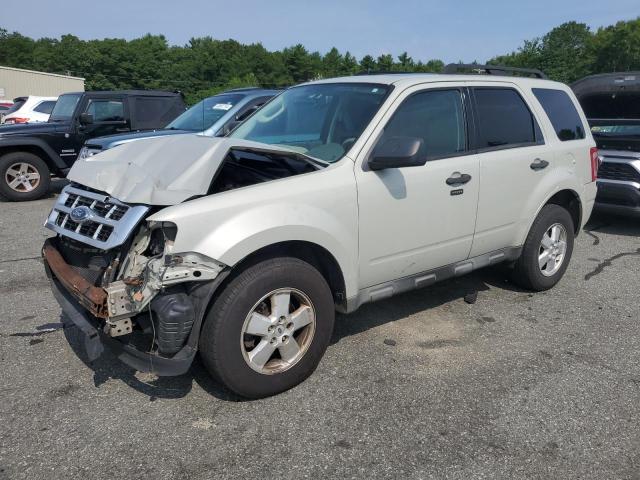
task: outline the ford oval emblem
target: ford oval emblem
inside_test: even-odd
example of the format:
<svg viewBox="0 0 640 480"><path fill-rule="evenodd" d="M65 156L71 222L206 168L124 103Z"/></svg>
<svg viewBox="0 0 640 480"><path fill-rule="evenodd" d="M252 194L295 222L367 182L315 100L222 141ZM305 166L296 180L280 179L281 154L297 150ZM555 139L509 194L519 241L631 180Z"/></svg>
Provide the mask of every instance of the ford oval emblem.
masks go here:
<svg viewBox="0 0 640 480"><path fill-rule="evenodd" d="M82 206L71 209L70 216L73 221L77 223L81 223L89 219L93 216L91 209L85 206Z"/></svg>

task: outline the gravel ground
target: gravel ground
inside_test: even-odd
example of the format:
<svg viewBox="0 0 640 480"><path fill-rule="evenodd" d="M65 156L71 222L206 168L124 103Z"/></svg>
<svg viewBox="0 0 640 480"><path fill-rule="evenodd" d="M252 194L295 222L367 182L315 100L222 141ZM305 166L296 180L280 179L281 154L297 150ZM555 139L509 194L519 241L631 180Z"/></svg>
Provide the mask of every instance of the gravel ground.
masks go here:
<svg viewBox="0 0 640 480"><path fill-rule="evenodd" d="M0 203L0 350L2 369L0 413L0 479L103 478L212 479L248 477L279 478L538 478L640 478L640 338L638 334L640 270L640 221L597 217L578 238L571 265L561 284L547 293L532 294L513 287L499 270L488 270L360 308L352 315L338 317L333 341L316 373L299 387L275 397L258 401L240 401L211 380L198 361L186 376L159 379L130 370L108 354L89 365L76 355L78 339L61 327L60 310L49 290L38 253L46 232L41 226L54 198L24 204ZM464 303L464 295L478 290L476 304Z"/></svg>

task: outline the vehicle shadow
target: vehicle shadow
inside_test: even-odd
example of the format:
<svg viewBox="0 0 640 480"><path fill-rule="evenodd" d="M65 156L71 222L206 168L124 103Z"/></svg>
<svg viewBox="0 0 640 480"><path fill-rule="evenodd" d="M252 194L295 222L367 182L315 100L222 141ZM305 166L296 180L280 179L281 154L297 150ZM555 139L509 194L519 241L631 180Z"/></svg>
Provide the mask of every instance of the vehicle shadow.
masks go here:
<svg viewBox="0 0 640 480"><path fill-rule="evenodd" d="M591 217L583 230L585 233L599 242L597 235L598 232L607 234L627 236L640 236L640 218L631 216L627 216L599 213L595 212Z"/></svg>
<svg viewBox="0 0 640 480"><path fill-rule="evenodd" d="M192 389L194 380L204 391L221 400L238 402L245 400L231 392L215 381L208 373L197 357L189 371L183 375L171 377L158 377L154 375L141 373L119 361L114 354L106 349L98 359L90 361L85 347L86 335L62 315L60 320L63 324L65 337L76 356L93 372L93 380L96 388L100 388L103 384L112 379L121 381L130 387L149 397L149 401L154 401L158 399L178 399L187 395Z"/></svg>
<svg viewBox="0 0 640 480"><path fill-rule="evenodd" d="M337 315L336 322L331 343L334 344L346 337L357 334L384 324L402 319L422 311L426 311L454 301L461 301L472 300L473 294L478 293L478 297L474 302L482 302L481 293L493 287L516 292L528 293L528 291L520 288L509 280L509 271L507 267L498 265L494 267L479 270L468 275L447 280L431 286L397 295L388 299L364 305L355 312L347 315Z"/></svg>
<svg viewBox="0 0 640 480"><path fill-rule="evenodd" d="M489 290L491 286L516 291L524 291L505 280L505 272L497 267L476 272L466 276L448 280L433 286L403 294L371 304L364 305L357 312L347 315L338 315L331 343L335 344L343 338L360 333L380 325L404 318L420 311L427 310L457 300L462 301L466 295ZM76 355L93 373L94 387L99 388L109 380L116 379L150 398L149 402L159 399L179 399L191 392L194 381L206 392L221 400L235 402L247 401L224 387L210 376L198 357L186 374L173 377L158 377L154 375L141 373L119 361L116 356L107 350L97 359L89 361L85 345L86 336L62 314L60 320L63 324L65 338Z"/></svg>

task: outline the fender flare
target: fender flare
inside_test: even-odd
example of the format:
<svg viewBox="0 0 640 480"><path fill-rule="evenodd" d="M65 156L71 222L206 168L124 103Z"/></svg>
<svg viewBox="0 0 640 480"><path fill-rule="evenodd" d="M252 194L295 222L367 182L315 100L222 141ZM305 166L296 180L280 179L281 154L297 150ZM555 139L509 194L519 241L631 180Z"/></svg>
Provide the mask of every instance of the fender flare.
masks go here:
<svg viewBox="0 0 640 480"><path fill-rule="evenodd" d="M47 157L42 159L51 166L52 166L57 170L67 170L69 167L62 159L47 143L40 139L31 137L21 137L19 138L4 138L0 139L0 150L4 147L12 147L31 146L40 148L45 153Z"/></svg>

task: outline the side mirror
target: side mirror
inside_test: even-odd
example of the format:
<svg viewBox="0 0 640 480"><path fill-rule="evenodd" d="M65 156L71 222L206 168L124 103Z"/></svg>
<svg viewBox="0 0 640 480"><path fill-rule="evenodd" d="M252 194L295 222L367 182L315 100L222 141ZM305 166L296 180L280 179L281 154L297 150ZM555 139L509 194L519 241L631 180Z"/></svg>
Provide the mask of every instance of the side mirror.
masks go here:
<svg viewBox="0 0 640 480"><path fill-rule="evenodd" d="M412 137L403 137L397 136L388 138L376 146L368 163L368 167L373 171L391 168L421 166L426 163L426 158L419 155L423 145L423 139Z"/></svg>
<svg viewBox="0 0 640 480"><path fill-rule="evenodd" d="M79 122L82 126L83 125L93 124L94 120L93 115L88 113L81 113L79 117Z"/></svg>
<svg viewBox="0 0 640 480"><path fill-rule="evenodd" d="M238 120L234 120L229 122L223 127L222 135L225 136L235 129L236 127L242 123L243 122Z"/></svg>

